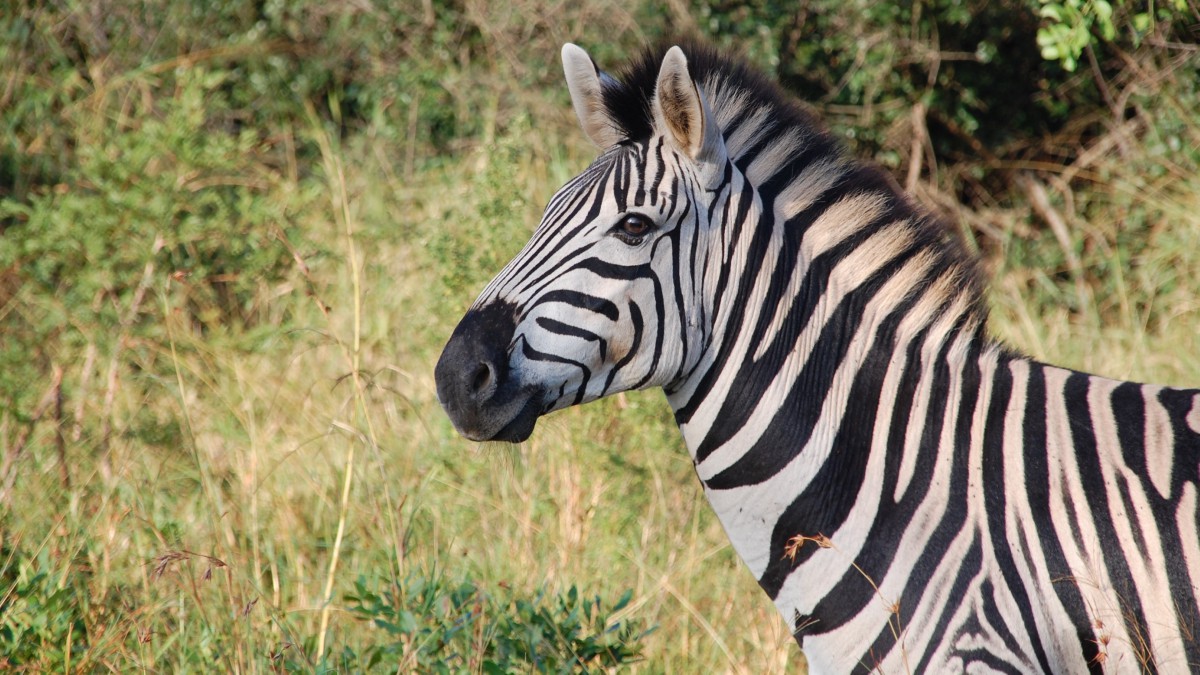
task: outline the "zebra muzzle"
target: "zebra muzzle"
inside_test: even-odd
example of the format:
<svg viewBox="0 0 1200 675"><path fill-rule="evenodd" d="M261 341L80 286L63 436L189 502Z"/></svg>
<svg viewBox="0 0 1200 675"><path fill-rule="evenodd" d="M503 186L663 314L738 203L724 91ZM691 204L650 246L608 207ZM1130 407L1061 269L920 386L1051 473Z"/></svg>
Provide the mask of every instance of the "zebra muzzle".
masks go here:
<svg viewBox="0 0 1200 675"><path fill-rule="evenodd" d="M508 303L494 302L467 313L452 334L435 368L435 377L439 401L459 433L471 440L480 441L494 440L517 442L525 440L531 434L541 410L541 402L536 389L521 386L509 369L508 347L515 331L514 307Z"/></svg>

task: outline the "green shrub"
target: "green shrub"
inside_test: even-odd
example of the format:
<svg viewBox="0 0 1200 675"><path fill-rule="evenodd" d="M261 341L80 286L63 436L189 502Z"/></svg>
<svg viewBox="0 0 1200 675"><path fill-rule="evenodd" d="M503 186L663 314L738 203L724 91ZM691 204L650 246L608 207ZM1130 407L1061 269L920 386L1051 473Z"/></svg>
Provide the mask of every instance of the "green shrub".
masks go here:
<svg viewBox="0 0 1200 675"><path fill-rule="evenodd" d="M84 616L90 603L86 590L79 587L78 580L66 574L64 570L53 569L45 552L35 557L20 557L6 546L0 547L0 631L0 670L14 669L47 672L64 672L73 655L77 658L89 642L89 631Z"/></svg>
<svg viewBox="0 0 1200 675"><path fill-rule="evenodd" d="M371 583L361 576L345 599L352 614L382 630L381 638L361 656L364 666L386 672L394 671L445 673L475 672L494 673L557 673L586 672L633 663L641 658L640 640L648 634L637 621L614 622L612 617L628 605L633 592L626 592L613 606L606 606L599 598L585 599L575 587L551 597L542 592L531 599L519 597L503 586L489 593L470 581L454 582L436 575L411 575L398 585Z"/></svg>
<svg viewBox="0 0 1200 675"><path fill-rule="evenodd" d="M1038 0L923 0L913 3L844 2L837 0L815 0L799 4L759 0L747 3L696 3L700 26L717 42L746 51L755 61L774 72L783 85L823 111L832 125L858 149L897 169L906 147L894 143L915 102L925 105L925 123L940 160L996 169L997 161L1027 161L1060 154L1064 140L1052 137L1072 120L1090 120L1084 140L1106 131L1101 119L1113 113L1103 91L1129 66L1126 57L1153 34L1161 42L1194 40L1189 25L1195 21L1178 1L1169 7L1121 3ZM1088 78L1071 73L1082 51L1094 48L1098 70ZM957 194L969 204L982 195L964 191ZM1043 146L1029 145L1042 137Z"/></svg>
<svg viewBox="0 0 1200 675"><path fill-rule="evenodd" d="M1161 3L1111 3L1106 0L1040 0L1039 16L1044 19L1036 37L1043 59L1059 62L1065 71L1074 72L1085 51L1117 40L1120 33L1121 42L1128 45L1137 45L1146 37L1158 31L1160 24L1167 26L1167 32L1173 32L1171 26L1186 20L1187 0L1171 0Z"/></svg>

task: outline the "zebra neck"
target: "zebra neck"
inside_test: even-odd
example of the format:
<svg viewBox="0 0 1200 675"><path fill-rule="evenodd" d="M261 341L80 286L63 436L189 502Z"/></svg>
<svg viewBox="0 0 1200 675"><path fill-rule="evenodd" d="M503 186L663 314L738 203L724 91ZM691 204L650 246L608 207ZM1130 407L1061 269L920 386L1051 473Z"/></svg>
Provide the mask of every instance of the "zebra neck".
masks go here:
<svg viewBox="0 0 1200 675"><path fill-rule="evenodd" d="M773 598L792 567L779 564L784 547L793 535L834 529L863 484L863 470L883 428L891 422L876 417L939 372L976 357L985 346L973 296L963 292L954 273L937 276L938 256L910 247L904 223L854 233L844 226L838 207L830 207L830 224L814 223L802 237L777 217L771 245L750 258L761 264L741 291L745 297L724 312L725 325L691 380L668 395L706 493L740 555ZM883 207L850 201L842 206L859 214ZM850 237L854 245L835 255L825 255ZM821 227L842 227L842 232L822 231Z"/></svg>
<svg viewBox="0 0 1200 675"><path fill-rule="evenodd" d="M841 625L860 608L874 607L879 610L862 614L864 634L872 639L886 631L890 616L854 564L870 567L860 557L879 542L867 542L872 523L881 522L884 493L915 494L927 489L920 477L940 473L926 465L932 462L953 463L953 455L931 455L919 424L909 428L908 418L941 418L951 396L940 394L968 373L975 385L1005 357L996 348L981 342L977 334L932 325L907 340L896 340L887 326L879 326L872 344L852 345L830 375L801 375L785 396L756 396L753 392L732 391L729 400L748 400L754 406L748 422L696 467L707 497L742 560L794 630L813 623L827 628ZM821 369L835 353L820 348L812 353L810 368ZM698 439L685 427L684 434L694 454L708 436ZM836 550L825 550L804 541L833 542ZM709 432L728 434L718 421ZM955 429L930 427L938 433L957 433ZM893 542L888 551L904 546L904 542ZM820 648L803 642L805 650Z"/></svg>

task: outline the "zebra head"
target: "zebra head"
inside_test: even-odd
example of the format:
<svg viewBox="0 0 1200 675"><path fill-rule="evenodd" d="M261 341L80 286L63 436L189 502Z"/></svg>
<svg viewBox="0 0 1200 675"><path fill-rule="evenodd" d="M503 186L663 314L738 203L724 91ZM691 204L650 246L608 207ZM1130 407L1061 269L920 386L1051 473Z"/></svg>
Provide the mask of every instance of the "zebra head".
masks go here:
<svg viewBox="0 0 1200 675"><path fill-rule="evenodd" d="M471 440L522 441L530 435L539 415L625 390L679 384L698 363L705 343L711 338L711 309L706 311L702 286L719 276L720 260L710 259L710 225L736 170L729 159L721 131L680 47L673 47L663 56L650 101L598 69L583 49L567 43L561 53L573 106L585 135L603 151L589 168L564 186L548 203L542 222L524 248L484 290L452 334L435 369L438 397L458 431Z"/></svg>

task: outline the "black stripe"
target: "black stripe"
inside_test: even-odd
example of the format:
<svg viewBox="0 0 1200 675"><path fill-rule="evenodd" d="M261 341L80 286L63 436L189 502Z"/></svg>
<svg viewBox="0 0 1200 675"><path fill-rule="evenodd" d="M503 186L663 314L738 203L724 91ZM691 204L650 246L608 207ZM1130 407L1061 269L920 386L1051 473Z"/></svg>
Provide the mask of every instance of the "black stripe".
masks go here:
<svg viewBox="0 0 1200 675"><path fill-rule="evenodd" d="M612 195L616 203L618 212L625 212L628 208L628 194L629 184L628 177L629 153L628 151L620 156L615 164L615 169L613 175Z"/></svg>
<svg viewBox="0 0 1200 675"><path fill-rule="evenodd" d="M1127 519L1130 523L1130 529L1140 556L1144 560L1151 560L1152 556L1148 548L1137 513L1130 494L1128 480L1118 472L1116 476L1118 494L1121 500Z"/></svg>
<svg viewBox="0 0 1200 675"><path fill-rule="evenodd" d="M1030 362L1023 421L1023 454L1027 495L1030 507L1030 517L1033 522L1045 524L1046 535L1037 539L1038 549L1030 548L1036 543L1026 539L1024 526L1018 529L1022 549L1033 555L1041 552L1047 573L1059 600L1075 628L1083 660L1087 663L1090 672L1102 673L1103 669L1097 658L1099 651L1083 600L1058 539L1053 533L1051 509L1059 507L1051 504L1049 483L1051 479L1047 458L1048 444L1046 425L1047 397L1044 368L1041 364Z"/></svg>
<svg viewBox="0 0 1200 675"><path fill-rule="evenodd" d="M527 312L540 305L552 303L560 303L598 313L615 322L619 316L619 310L615 303L606 299L571 290L553 290L542 295L525 311Z"/></svg>
<svg viewBox="0 0 1200 675"><path fill-rule="evenodd" d="M664 238L670 247L671 271L673 278L673 300L675 304L674 310L678 318L678 334L677 339L680 352L678 365L670 380L664 384L664 388L669 394L672 387L681 380L685 369L688 364L689 352L691 346L688 333L689 323L688 317L695 309L688 306L683 294L683 281L680 274L682 258L681 243L681 233L685 224L681 220L678 226L669 232Z"/></svg>
<svg viewBox="0 0 1200 675"><path fill-rule="evenodd" d="M641 311L635 302L628 305L630 313L630 320L634 333L630 347L626 353L613 367L610 371L603 388L602 393L607 394L616 376L634 357L640 348L644 329L644 322Z"/></svg>
<svg viewBox="0 0 1200 675"><path fill-rule="evenodd" d="M663 148L665 141L665 137L660 137L654 148L654 155L657 162L657 166L654 177L649 188L649 198L652 205L657 204L658 194L663 178L664 178L666 166L664 161Z"/></svg>
<svg viewBox="0 0 1200 675"><path fill-rule="evenodd" d="M577 368L581 371L582 379L574 403L578 404L582 399L591 375L591 370L581 363L558 355L540 351L530 345L527 338L522 335L519 339L522 343L522 355L529 360L566 364ZM560 398L562 392L560 388Z"/></svg>
<svg viewBox="0 0 1200 675"><path fill-rule="evenodd" d="M1103 559L1112 585L1112 591L1121 603L1121 613L1129 635L1148 639L1146 632L1147 620L1125 555L1124 542L1113 524L1108 489L1101 467L1102 460L1092 424L1093 419L1088 397L1092 376L1081 373L1073 373L1067 378L1062 394L1065 402L1074 453L1089 513L1079 514L1089 520L1096 530L1099 540L1099 553ZM1047 528L1047 536L1053 536L1053 528ZM1152 663L1145 666L1156 673Z"/></svg>
<svg viewBox="0 0 1200 675"><path fill-rule="evenodd" d="M1134 383L1124 382L1113 389L1109 402L1117 429L1117 440L1122 451L1123 460L1130 469L1139 475L1148 478L1146 461L1145 432L1146 402L1143 397L1143 386ZM1149 490L1157 490L1151 484L1145 484Z"/></svg>
<svg viewBox="0 0 1200 675"><path fill-rule="evenodd" d="M621 265L609 262L603 259L595 257L589 257L578 261L565 272L570 272L578 270L585 270L603 278L626 281L633 281L645 278L653 278L652 271L648 262L638 265Z"/></svg>
<svg viewBox="0 0 1200 675"><path fill-rule="evenodd" d="M1050 662L1038 631L1032 629L1037 626L1034 614L1034 607L1017 567L1007 533L1007 497L1005 480L1006 472L1014 469L1007 466L1004 448L1007 411L1012 399L1012 377L1009 357L1000 357L992 381L992 392L983 432L982 483L981 487L986 497L986 516L992 552L1003 577L1004 584L1018 610L1022 624L1030 629L1026 632L1033 646L1035 658L1042 672L1051 672ZM1006 643L1015 647L1016 641L1005 639Z"/></svg>
<svg viewBox="0 0 1200 675"><path fill-rule="evenodd" d="M600 361L605 361L608 341L591 331L564 323L548 317L538 317L535 323L549 332L561 335L578 338L586 341L598 343Z"/></svg>

